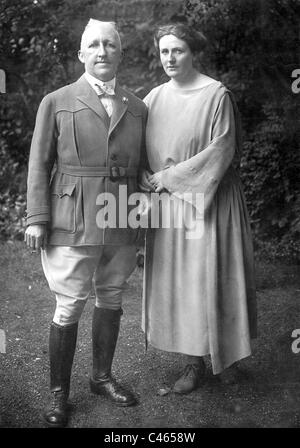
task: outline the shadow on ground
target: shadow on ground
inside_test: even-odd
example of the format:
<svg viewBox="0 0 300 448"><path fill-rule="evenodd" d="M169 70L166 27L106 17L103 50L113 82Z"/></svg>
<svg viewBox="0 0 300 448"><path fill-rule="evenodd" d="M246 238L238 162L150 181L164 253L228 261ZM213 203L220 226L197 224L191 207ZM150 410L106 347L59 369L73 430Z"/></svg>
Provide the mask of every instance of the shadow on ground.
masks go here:
<svg viewBox="0 0 300 448"><path fill-rule="evenodd" d="M180 396L171 392L161 396L161 389L168 389L184 365L182 356L158 351L150 347L145 353L144 337L140 327L141 315L142 269L137 268L130 280L124 299L124 314L113 369L116 377L134 390L139 399L139 406L131 408L118 408L90 393L88 383L91 366L91 320L94 303L92 297L88 302L80 322L77 352L75 356L71 388L72 413L68 427L77 428L257 428L300 427L300 354L292 351L293 341L295 348L300 347L292 337L292 331L300 327L299 266L271 265L260 261L257 266L259 337L254 344L253 355L239 363L240 379L238 384L224 384L212 375L207 358L208 374L205 384L196 391L186 396ZM39 428L44 426L40 414L48 397L48 332L54 309L54 302L44 279L39 258L27 252L22 243L7 243L1 245L0 273L0 328L5 330L7 340L6 353L0 353L0 428Z"/></svg>

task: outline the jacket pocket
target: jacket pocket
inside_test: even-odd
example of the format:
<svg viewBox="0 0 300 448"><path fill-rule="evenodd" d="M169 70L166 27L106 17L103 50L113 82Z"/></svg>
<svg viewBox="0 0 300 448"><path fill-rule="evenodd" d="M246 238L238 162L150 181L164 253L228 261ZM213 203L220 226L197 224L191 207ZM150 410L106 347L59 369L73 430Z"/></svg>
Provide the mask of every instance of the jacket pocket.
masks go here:
<svg viewBox="0 0 300 448"><path fill-rule="evenodd" d="M51 226L52 230L63 232L74 233L76 229L75 210L75 184L66 184L68 185L61 184L54 187L51 192L52 196L51 221Z"/></svg>

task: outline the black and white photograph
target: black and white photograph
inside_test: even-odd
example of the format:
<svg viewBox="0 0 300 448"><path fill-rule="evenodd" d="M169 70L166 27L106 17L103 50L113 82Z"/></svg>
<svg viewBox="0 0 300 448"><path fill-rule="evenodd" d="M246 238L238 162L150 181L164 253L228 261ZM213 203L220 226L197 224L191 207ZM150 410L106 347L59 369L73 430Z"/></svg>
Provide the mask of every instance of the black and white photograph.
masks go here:
<svg viewBox="0 0 300 448"><path fill-rule="evenodd" d="M208 429L300 429L300 0L0 0L0 430L17 429L94 429L100 443L133 445L182 443L199 446Z"/></svg>

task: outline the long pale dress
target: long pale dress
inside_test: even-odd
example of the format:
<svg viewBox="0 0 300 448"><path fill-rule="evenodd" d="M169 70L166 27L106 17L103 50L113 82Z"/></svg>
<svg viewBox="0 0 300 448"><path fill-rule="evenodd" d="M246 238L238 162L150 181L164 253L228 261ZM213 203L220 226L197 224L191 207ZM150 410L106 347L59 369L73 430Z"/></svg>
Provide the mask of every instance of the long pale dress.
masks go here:
<svg viewBox="0 0 300 448"><path fill-rule="evenodd" d="M149 110L146 141L149 163L153 172L163 171L162 183L174 200L173 213L179 208L184 193L204 192L205 204L204 232L201 238L187 239L187 229L177 227L148 229L146 239L142 327L150 344L159 349L197 356L211 354L213 374L217 374L236 361L251 354L250 340L256 336L256 307L251 229L241 183L237 171L241 148L238 112L231 92L219 82L215 81L211 84L197 89L187 90L175 89L169 81L153 89L144 100Z"/></svg>

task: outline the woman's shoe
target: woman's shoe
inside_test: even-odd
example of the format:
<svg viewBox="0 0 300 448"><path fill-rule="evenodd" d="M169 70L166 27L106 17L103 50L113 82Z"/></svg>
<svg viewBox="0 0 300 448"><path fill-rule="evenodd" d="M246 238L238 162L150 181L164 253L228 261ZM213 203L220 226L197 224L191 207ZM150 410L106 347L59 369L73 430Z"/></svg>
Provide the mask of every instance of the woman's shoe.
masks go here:
<svg viewBox="0 0 300 448"><path fill-rule="evenodd" d="M206 370L205 364L202 359L198 363L188 364L186 365L182 374L178 380L174 383L173 390L175 393L186 394L191 392L200 386L204 379Z"/></svg>
<svg viewBox="0 0 300 448"><path fill-rule="evenodd" d="M233 365L232 365L228 367L219 374L217 376L220 382L225 385L231 385L238 384L242 377L241 373L238 368L234 363Z"/></svg>

